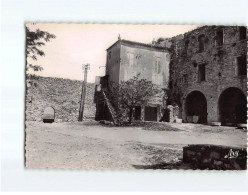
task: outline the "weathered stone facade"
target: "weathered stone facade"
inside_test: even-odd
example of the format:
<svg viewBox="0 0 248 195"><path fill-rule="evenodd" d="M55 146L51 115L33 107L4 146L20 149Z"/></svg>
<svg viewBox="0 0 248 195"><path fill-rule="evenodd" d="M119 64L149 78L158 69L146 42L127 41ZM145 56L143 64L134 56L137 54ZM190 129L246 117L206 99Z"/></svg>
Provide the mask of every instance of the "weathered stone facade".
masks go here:
<svg viewBox="0 0 248 195"><path fill-rule="evenodd" d="M124 40L119 40L107 49L106 74L109 75L109 82L113 81L115 82L119 82L123 80L128 80L139 74L141 79L143 78L149 80L158 85L162 87L167 87L169 79L169 73L170 53L166 48L153 45Z"/></svg>
<svg viewBox="0 0 248 195"><path fill-rule="evenodd" d="M107 49L107 57L106 74L110 81L118 82L129 79L140 73L142 78L148 79L164 88L168 89L169 100L163 104L164 108L169 105L178 106L177 115L170 113L173 109L166 114L169 121L174 122L178 121L200 123L206 124L207 123L221 122L222 125L234 125L246 123L247 85L247 28L239 26L203 26L184 34L176 36L171 38L161 39L154 44L150 45L123 40L119 40ZM144 107L141 110L142 115L141 119L144 119ZM161 64L160 70L158 75L158 64ZM161 105L161 102L153 105ZM162 100L162 97L156 99Z"/></svg>
<svg viewBox="0 0 248 195"><path fill-rule="evenodd" d="M171 52L170 71L170 80L169 87L170 91L169 104L178 104L181 110L179 118L182 118L184 122L191 122L189 118L194 115L198 116L201 123L210 123L216 121L220 121L225 124L234 123L246 123L246 104L247 82L247 32L245 27L229 26L204 26L178 36L167 39L159 43L160 46L168 47Z"/></svg>
<svg viewBox="0 0 248 195"><path fill-rule="evenodd" d="M147 44L124 40L120 39L107 49L106 70L106 77L105 77L108 81L109 87L111 82L119 83L121 81L125 81L130 79L138 75L140 79L145 79L151 81L162 89L168 87L169 79L169 72L170 54L168 50L164 47L156 46L152 44ZM163 94L161 89L161 93L151 98L147 105L142 105L141 108L137 108L135 112L140 120L148 120L159 121L161 117L161 113L163 105ZM98 101L96 99L97 108L101 106L103 100ZM106 112L102 112L103 114ZM98 116L95 118L99 118Z"/></svg>

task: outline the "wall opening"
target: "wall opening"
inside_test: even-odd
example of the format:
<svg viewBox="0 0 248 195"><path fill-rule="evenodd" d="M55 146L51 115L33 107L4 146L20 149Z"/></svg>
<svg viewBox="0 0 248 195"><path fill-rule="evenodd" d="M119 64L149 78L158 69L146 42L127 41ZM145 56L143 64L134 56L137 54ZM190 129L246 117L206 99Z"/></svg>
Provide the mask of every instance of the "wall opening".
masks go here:
<svg viewBox="0 0 248 195"><path fill-rule="evenodd" d="M239 30L239 40L245 40L247 36L247 31L246 27L240 27Z"/></svg>
<svg viewBox="0 0 248 195"><path fill-rule="evenodd" d="M246 108L247 102L246 97L240 89L233 87L231 87L222 92L222 93L219 98L219 119L222 125L235 125L241 123L246 123L247 115L247 106Z"/></svg>
<svg viewBox="0 0 248 195"><path fill-rule="evenodd" d="M216 32L216 45L218 46L222 46L224 41L224 39L222 38L224 38L223 34L223 30L220 30Z"/></svg>
<svg viewBox="0 0 248 195"><path fill-rule="evenodd" d="M203 64L199 64L198 67L198 80L199 82L204 81L205 81L206 77L205 79L205 72L206 74L205 67L207 65Z"/></svg>
<svg viewBox="0 0 248 195"><path fill-rule="evenodd" d="M247 57L245 56L239 56L241 57L237 57L237 76L246 75L247 75Z"/></svg>
<svg viewBox="0 0 248 195"><path fill-rule="evenodd" d="M43 116L42 116L44 124L45 123L53 123L55 119L55 111L53 107L48 107L44 109Z"/></svg>
<svg viewBox="0 0 248 195"><path fill-rule="evenodd" d="M141 106L135 106L135 112L134 116L135 120L141 120Z"/></svg>
<svg viewBox="0 0 248 195"><path fill-rule="evenodd" d="M96 106L96 110L95 119L96 121L105 120L111 120L111 115L108 108L107 103L104 101L101 100L97 102Z"/></svg>
<svg viewBox="0 0 248 195"><path fill-rule="evenodd" d="M200 35L198 38L199 46L199 51L201 52L205 50L205 36L204 35Z"/></svg>
<svg viewBox="0 0 248 195"><path fill-rule="evenodd" d="M145 121L157 121L157 107L153 107L147 106L145 108Z"/></svg>
<svg viewBox="0 0 248 195"><path fill-rule="evenodd" d="M202 124L207 123L207 101L204 95L199 91L194 91L190 93L189 93L186 98L184 108L185 108L186 120L188 122L193 122ZM196 121L193 121L193 117L194 119Z"/></svg>

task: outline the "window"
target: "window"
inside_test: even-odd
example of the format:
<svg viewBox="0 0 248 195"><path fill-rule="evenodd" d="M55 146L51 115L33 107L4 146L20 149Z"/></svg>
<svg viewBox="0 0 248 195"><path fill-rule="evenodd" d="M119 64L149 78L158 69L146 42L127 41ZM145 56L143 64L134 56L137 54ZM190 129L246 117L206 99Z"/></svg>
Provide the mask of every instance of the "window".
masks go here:
<svg viewBox="0 0 248 195"><path fill-rule="evenodd" d="M187 56L188 52L189 40L186 40L185 43L185 52Z"/></svg>
<svg viewBox="0 0 248 195"><path fill-rule="evenodd" d="M223 40L224 36L223 35L223 30L220 30L216 32L216 45L218 46L222 46L224 41Z"/></svg>
<svg viewBox="0 0 248 195"><path fill-rule="evenodd" d="M134 116L135 120L141 120L141 106L135 106L135 111Z"/></svg>
<svg viewBox="0 0 248 195"><path fill-rule="evenodd" d="M128 59L129 67L131 67L132 69L134 62L134 55L132 53L128 53Z"/></svg>
<svg viewBox="0 0 248 195"><path fill-rule="evenodd" d="M201 81L205 81L205 64L201 64L199 65L198 66L198 81L201 82Z"/></svg>
<svg viewBox="0 0 248 195"><path fill-rule="evenodd" d="M156 71L158 74L161 73L161 65L160 58L156 58Z"/></svg>
<svg viewBox="0 0 248 195"><path fill-rule="evenodd" d="M246 75L247 75L247 57L245 56L241 56L237 58L237 76Z"/></svg>
<svg viewBox="0 0 248 195"><path fill-rule="evenodd" d="M200 35L198 38L199 44L199 51L201 52L205 50L205 36L204 35Z"/></svg>
<svg viewBox="0 0 248 195"><path fill-rule="evenodd" d="M246 39L247 34L247 30L246 27L240 27L239 30L239 40L243 40Z"/></svg>

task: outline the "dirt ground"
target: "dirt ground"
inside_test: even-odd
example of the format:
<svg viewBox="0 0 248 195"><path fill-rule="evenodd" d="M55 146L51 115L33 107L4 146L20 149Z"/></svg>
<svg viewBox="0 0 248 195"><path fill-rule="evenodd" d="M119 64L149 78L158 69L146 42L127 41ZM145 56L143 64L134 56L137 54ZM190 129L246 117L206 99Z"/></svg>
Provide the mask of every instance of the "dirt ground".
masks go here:
<svg viewBox="0 0 248 195"><path fill-rule="evenodd" d="M134 126L124 127L118 127L103 125L95 121L86 121L81 123L77 122L71 123L50 123L32 122L26 122L26 143L25 147L26 153L26 166L29 168L54 168L77 169L138 169L155 168L159 164L174 164L173 168L177 168L177 164L182 157L183 146L190 144L211 144L231 146L237 146L246 147L247 138L247 134L244 130L233 127L214 127L205 125L193 124L161 123L140 123Z"/></svg>

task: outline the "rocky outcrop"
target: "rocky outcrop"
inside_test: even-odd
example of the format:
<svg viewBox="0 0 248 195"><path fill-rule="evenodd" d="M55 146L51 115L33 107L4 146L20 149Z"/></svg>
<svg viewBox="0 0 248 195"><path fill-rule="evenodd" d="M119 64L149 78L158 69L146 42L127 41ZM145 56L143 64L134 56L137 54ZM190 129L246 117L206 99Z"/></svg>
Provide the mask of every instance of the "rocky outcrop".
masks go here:
<svg viewBox="0 0 248 195"><path fill-rule="evenodd" d="M42 116L45 108L50 106L55 109L55 122L64 122L77 121L79 112L80 102L82 87L82 81L66 79L59 78L45 77L36 77L30 81L34 84L27 83L26 94L26 121L42 121ZM93 103L94 91L94 84L88 83L87 85L84 112L84 118L95 118L95 104Z"/></svg>
<svg viewBox="0 0 248 195"><path fill-rule="evenodd" d="M202 169L233 170L246 170L247 168L247 152L246 148L231 147L214 145L204 145L199 144L197 145L190 145L183 148L183 161L184 163L188 163L195 169Z"/></svg>

